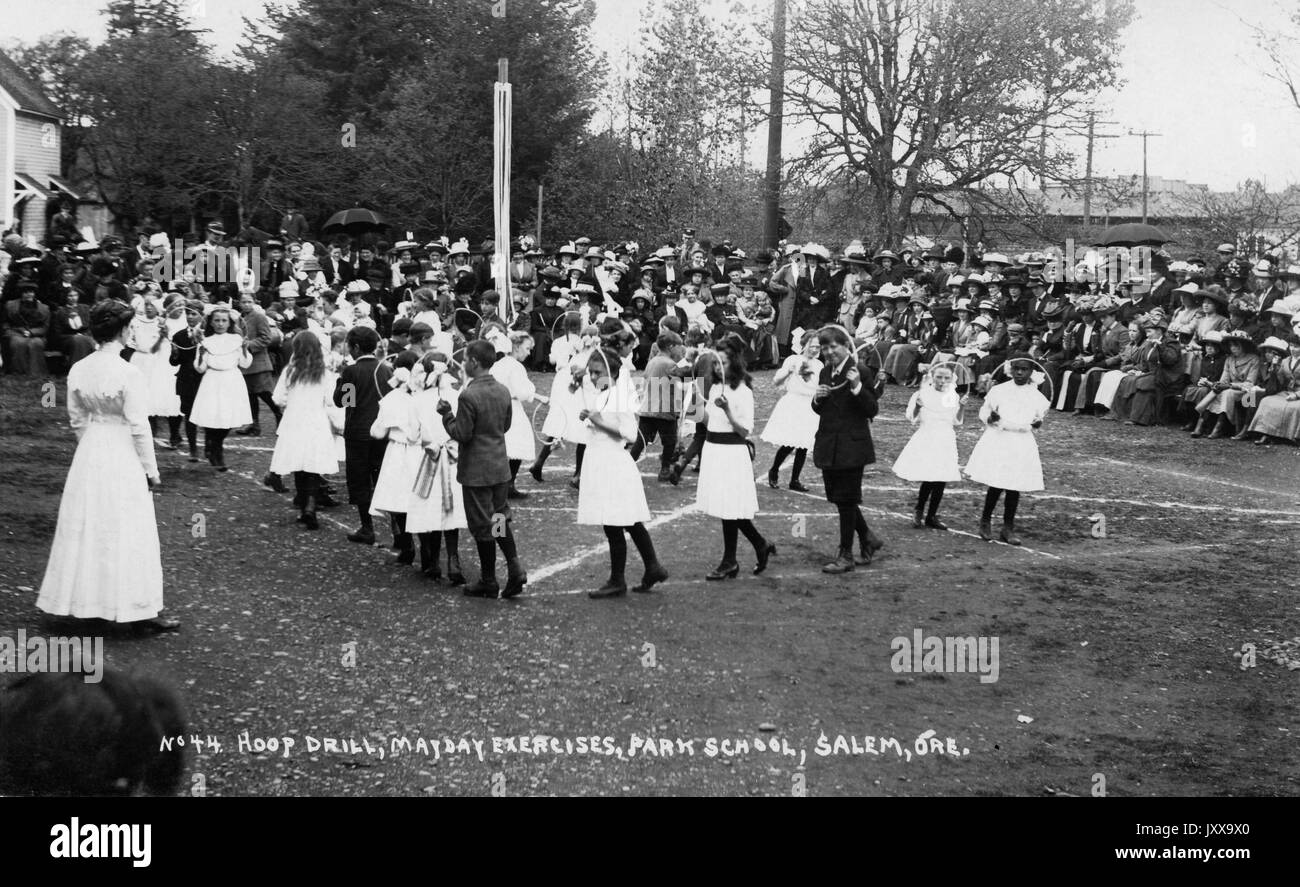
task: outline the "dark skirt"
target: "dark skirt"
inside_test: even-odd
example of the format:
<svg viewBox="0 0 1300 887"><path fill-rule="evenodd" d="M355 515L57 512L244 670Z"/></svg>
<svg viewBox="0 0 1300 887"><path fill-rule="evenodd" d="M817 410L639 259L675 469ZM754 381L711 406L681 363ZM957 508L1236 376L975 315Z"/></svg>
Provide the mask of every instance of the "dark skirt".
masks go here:
<svg viewBox="0 0 1300 887"><path fill-rule="evenodd" d="M830 502L837 504L858 504L863 500L861 491L864 472L864 466L859 466L854 468L822 469L826 499Z"/></svg>

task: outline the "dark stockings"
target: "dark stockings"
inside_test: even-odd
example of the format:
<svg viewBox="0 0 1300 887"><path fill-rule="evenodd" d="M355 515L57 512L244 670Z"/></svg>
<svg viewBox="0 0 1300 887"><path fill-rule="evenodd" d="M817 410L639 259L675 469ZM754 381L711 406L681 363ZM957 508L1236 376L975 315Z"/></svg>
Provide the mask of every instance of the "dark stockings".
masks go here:
<svg viewBox="0 0 1300 887"><path fill-rule="evenodd" d="M925 513L928 518L935 518L946 487L946 482L921 482L916 509L918 514ZM929 504L928 511L926 508L927 500Z"/></svg>
<svg viewBox="0 0 1300 887"><path fill-rule="evenodd" d="M756 552L761 552L767 543L754 525L750 519L722 519L724 546L723 562L729 564L736 563L738 539L738 534L743 533L748 541L752 544Z"/></svg>
<svg viewBox="0 0 1300 887"><path fill-rule="evenodd" d="M777 449L771 470L772 474L778 472L787 457L793 452L794 458L792 466L791 483L798 481L806 460L807 454L807 449L782 446Z"/></svg>
<svg viewBox="0 0 1300 887"><path fill-rule="evenodd" d="M260 410L259 402L265 402L275 417L278 423L281 416L281 412L278 406L273 402L271 392L265 391L255 393L249 391L249 402L253 425L258 425Z"/></svg>
<svg viewBox="0 0 1300 887"><path fill-rule="evenodd" d="M1006 495L1004 509L1004 524L1013 525L1020 498L1020 491L1006 490ZM999 498L1004 491L999 488L990 487L986 494L982 516L982 522L990 522Z"/></svg>

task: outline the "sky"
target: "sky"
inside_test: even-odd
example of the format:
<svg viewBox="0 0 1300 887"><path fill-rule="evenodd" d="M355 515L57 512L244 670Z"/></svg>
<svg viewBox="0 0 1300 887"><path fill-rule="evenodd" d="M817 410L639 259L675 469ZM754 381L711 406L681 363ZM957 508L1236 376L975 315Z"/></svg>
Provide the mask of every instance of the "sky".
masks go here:
<svg viewBox="0 0 1300 887"><path fill-rule="evenodd" d="M1143 140L1125 133L1144 130L1161 134L1148 140L1148 174L1208 185L1215 190L1229 190L1247 178L1262 179L1272 191L1300 181L1300 114L1281 86L1267 78L1245 21L1264 23L1282 20L1284 2L1293 6L1298 0L1136 0L1138 19L1124 32L1121 58L1124 87L1098 98L1099 119L1116 122L1098 130L1122 137L1096 140L1094 175L1141 174ZM102 0L39 0L40 15L31 15L33 0L0 0L0 45L15 39L31 41L53 31L68 31L96 39L103 37ZM654 0L596 0L597 14L591 25L591 40L616 60L635 44L643 10ZM184 4L211 32L210 39L218 51L226 54L239 44L242 16L258 16L264 0L185 0ZM767 135L761 130L754 134L754 158L759 161ZM721 11L727 0L712 0ZM787 147L798 141L787 137Z"/></svg>

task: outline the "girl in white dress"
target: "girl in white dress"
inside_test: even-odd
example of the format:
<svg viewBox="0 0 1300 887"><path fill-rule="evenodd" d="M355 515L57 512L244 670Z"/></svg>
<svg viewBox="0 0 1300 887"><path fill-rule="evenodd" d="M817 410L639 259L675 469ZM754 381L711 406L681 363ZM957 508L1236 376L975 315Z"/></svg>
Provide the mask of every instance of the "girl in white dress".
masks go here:
<svg viewBox="0 0 1300 887"><path fill-rule="evenodd" d="M293 474L295 483L295 502L300 508L298 520L311 530L320 529L316 514L322 475L338 473L338 466L331 420L333 381L326 369L324 353L316 336L306 334L293 337L289 362L279 379L272 395L273 403L285 409L277 426L277 439L269 468L273 475Z"/></svg>
<svg viewBox="0 0 1300 887"><path fill-rule="evenodd" d="M550 356L556 367L547 414L541 433L553 441L543 447L530 469L530 473L536 481L543 482L542 469L549 456L565 441L577 446L577 462L571 484L577 487L582 455L587 441L588 427L576 417L584 407L582 389L588 361L599 337L595 327L582 328L582 319L578 313L571 313L565 318L566 334L553 343Z"/></svg>
<svg viewBox="0 0 1300 887"><path fill-rule="evenodd" d="M506 337L501 335L495 343L499 355L489 372L511 393L511 425L504 435L511 476L508 497L512 499L526 498L527 494L517 489L516 478L523 461L532 462L535 456L533 428L527 408L531 405L536 394L536 389L523 363L532 351L535 342L527 332L513 331Z"/></svg>
<svg viewBox="0 0 1300 887"><path fill-rule="evenodd" d="M1011 380L994 386L985 398L979 414L986 427L966 466L966 473L971 479L988 485L980 526L980 537L992 541L991 518L999 498L1005 490L1004 524L1000 534L1001 541L1014 545L1022 544L1014 531L1014 520L1021 493L1045 489L1041 461L1033 432L1040 427L1050 404L1031 380L1033 365L1028 359L1013 360L1010 370Z"/></svg>
<svg viewBox="0 0 1300 887"><path fill-rule="evenodd" d="M590 598L622 597L627 591L625 576L627 548L624 532L630 535L644 563L645 571L641 582L632 589L637 592L649 592L653 585L668 578L668 574L658 561L652 540L644 524L651 518L639 472L625 445L635 441L638 428L636 403L625 402L626 394L619 389L617 381L626 361L612 348L596 350L589 359L588 372L594 395L579 415L590 431L588 450L582 469L584 482L579 485L577 524L602 526L609 545L611 567L609 579L598 589L589 593Z"/></svg>
<svg viewBox="0 0 1300 887"><path fill-rule="evenodd" d="M406 530L418 537L421 570L424 575L436 581L441 581L440 552L444 538L448 561L448 586L465 585L458 552L458 531L467 527L461 486L456 479L456 463L459 446L449 435L436 408L439 400L446 400L456 412L459 393L445 353L433 351L425 355L412 374L413 406L418 422L422 456L406 515Z"/></svg>
<svg viewBox="0 0 1300 887"><path fill-rule="evenodd" d="M252 357L242 336L231 331L233 323L232 312L227 305L212 310L208 316L205 336L196 350L195 368L203 374L189 420L205 430L205 446L210 464L222 472L228 470L224 462L223 442L231 429L251 424L252 419L247 390L241 370L251 365Z"/></svg>
<svg viewBox="0 0 1300 887"><path fill-rule="evenodd" d="M127 345L134 350L129 361L139 369L145 377L149 400L148 407L151 424L155 417L167 417L169 421L170 439L174 448L179 442L180 400L176 388L176 367L171 364L171 338L166 319L161 315L157 301L150 297L143 298L130 325Z"/></svg>
<svg viewBox="0 0 1300 887"><path fill-rule="evenodd" d="M774 489L779 488L779 471L786 458L793 452L794 458L789 489L805 493L808 489L799 479L809 449L813 447L819 418L812 408L812 400L823 365L819 359L820 346L817 340L817 331L809 330L804 333L796 351L786 359L773 378L773 385L785 384L785 392L778 401L761 435L763 440L778 447L768 475L768 485Z"/></svg>
<svg viewBox="0 0 1300 887"><path fill-rule="evenodd" d="M937 512L948 482L957 482L962 479L959 467L955 428L962 426L967 398L959 395L955 389L956 374L950 365L938 365L929 371L926 383L911 396L906 411L907 418L918 427L893 464L893 471L900 479L921 483L912 526L916 528L948 529L937 518Z"/></svg>
<svg viewBox="0 0 1300 887"><path fill-rule="evenodd" d="M775 546L764 539L752 522L758 508L752 461L747 439L752 433L754 425L754 406L752 389L742 353L731 342L723 341L716 353L715 375L706 408L707 432L702 451L697 503L703 513L722 519L724 554L719 566L705 577L711 580L734 578L738 573L737 551L738 533L743 533L755 549L757 564L753 572L758 575L766 568L769 558L777 553Z"/></svg>
<svg viewBox="0 0 1300 887"><path fill-rule="evenodd" d="M71 366L66 384L69 421L78 441L61 499L51 553L37 602L38 609L52 615L130 623L154 630L176 630L180 622L158 617L163 607L163 578L158 533L151 493L160 483L149 424L147 383L140 371L121 358L133 312L119 301L105 300L90 309L91 331L99 349Z"/></svg>
<svg viewBox="0 0 1300 887"><path fill-rule="evenodd" d="M415 552L412 538L406 528L406 511L423 457L418 419L409 387L411 373L405 368L397 368L387 382L393 389L380 400L377 416L370 429L371 437L378 440L387 438L388 443L372 496L370 511L372 515L389 515L400 565L414 564Z"/></svg>

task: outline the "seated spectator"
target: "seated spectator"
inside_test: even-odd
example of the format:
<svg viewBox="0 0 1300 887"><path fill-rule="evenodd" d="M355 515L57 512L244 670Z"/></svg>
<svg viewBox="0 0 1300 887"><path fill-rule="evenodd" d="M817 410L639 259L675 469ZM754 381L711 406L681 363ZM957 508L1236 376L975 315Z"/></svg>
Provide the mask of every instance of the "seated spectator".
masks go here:
<svg viewBox="0 0 1300 887"><path fill-rule="evenodd" d="M1259 347L1264 356L1264 366L1262 372L1262 389L1255 414L1245 432L1233 438L1247 440L1253 435L1259 435L1254 444L1264 447L1275 440L1300 441L1300 337L1288 333L1288 338L1270 337Z"/></svg>
<svg viewBox="0 0 1300 887"><path fill-rule="evenodd" d="M64 292L65 303L53 312L50 324L50 340L57 349L64 354L68 368L95 350L95 343L89 332L90 324L88 307L80 303L80 292L73 287Z"/></svg>
<svg viewBox="0 0 1300 887"><path fill-rule="evenodd" d="M1111 419L1115 417L1109 414L1121 383L1130 375L1137 375L1140 370L1139 356L1145 337L1145 331L1140 321L1134 320L1127 325L1128 339L1116 357L1106 361L1107 369L1099 381L1094 400L1094 408L1100 418Z"/></svg>
<svg viewBox="0 0 1300 887"><path fill-rule="evenodd" d="M1185 388L1182 399L1190 418L1183 430L1189 432L1194 431L1202 415L1195 406L1212 393L1212 385L1221 378L1226 357L1223 344L1223 333L1218 330L1212 330L1205 335L1201 342L1202 351L1196 379Z"/></svg>
<svg viewBox="0 0 1300 887"><path fill-rule="evenodd" d="M1151 425L1157 422L1164 399L1182 388L1181 348L1165 340L1169 322L1162 309L1155 309L1143 319L1147 334L1136 359L1136 371L1121 381L1113 404L1115 416L1128 425Z"/></svg>
<svg viewBox="0 0 1300 887"><path fill-rule="evenodd" d="M44 355L51 321L51 310L37 299L38 287L35 281L24 281L17 287L18 299L6 304L3 319L4 335L8 346L9 362L8 370L13 374L22 375L46 376L48 372Z"/></svg>
<svg viewBox="0 0 1300 887"><path fill-rule="evenodd" d="M1245 415L1241 405L1242 397L1259 382L1260 364L1255 344L1242 329L1225 333L1223 340L1229 351L1220 379L1211 385L1211 391L1195 407L1202 417L1191 436L1197 439L1205 435L1210 420L1216 421L1208 436L1212 439L1227 437L1231 429L1245 427Z"/></svg>

